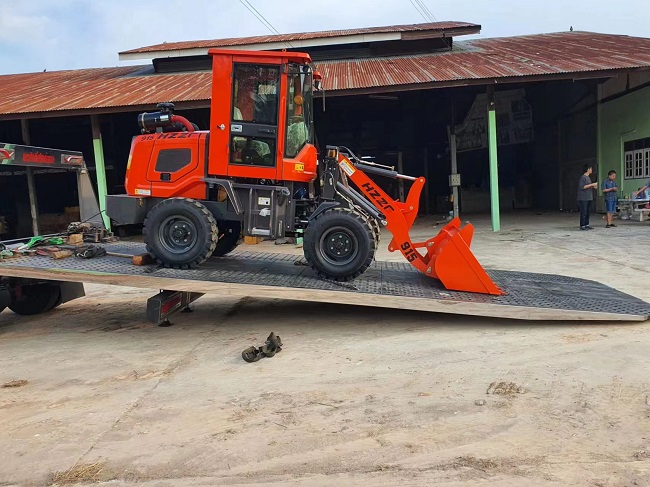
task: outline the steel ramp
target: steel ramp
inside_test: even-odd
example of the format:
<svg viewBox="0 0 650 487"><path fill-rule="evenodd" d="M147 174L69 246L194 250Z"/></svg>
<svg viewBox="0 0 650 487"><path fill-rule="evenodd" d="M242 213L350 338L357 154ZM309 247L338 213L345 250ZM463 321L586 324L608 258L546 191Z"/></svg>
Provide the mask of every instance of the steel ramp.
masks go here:
<svg viewBox="0 0 650 487"><path fill-rule="evenodd" d="M650 318L650 304L595 281L555 275L489 270L488 274L507 295L498 296L446 290L439 281L427 277L407 263L375 261L362 276L348 283L338 283L317 278L308 267L301 265L302 256L248 251L236 251L225 257L212 259L196 269L188 270L165 269L154 266L133 266L129 259L107 256L86 260L72 257L60 260L37 256L14 258L0 261L0 275L9 276L129 286L143 288L196 292L224 296L249 296L391 308L513 319L571 321L642 321ZM139 254L144 252L144 244L121 242L105 245L108 251L122 253Z"/></svg>

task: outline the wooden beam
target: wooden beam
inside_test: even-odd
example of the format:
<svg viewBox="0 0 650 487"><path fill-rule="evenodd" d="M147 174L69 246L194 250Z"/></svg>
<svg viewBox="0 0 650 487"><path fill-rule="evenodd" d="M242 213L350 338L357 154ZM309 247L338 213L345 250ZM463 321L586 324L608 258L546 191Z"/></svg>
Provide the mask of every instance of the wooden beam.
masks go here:
<svg viewBox="0 0 650 487"><path fill-rule="evenodd" d="M0 121L17 120L23 119L27 117L31 119L39 119L61 117L73 117L108 114L146 111L154 109L154 104L142 104L144 105L121 106L67 110L46 111L23 113L0 113ZM210 108L210 100L196 100L198 101L178 102L174 102L177 111L181 110Z"/></svg>

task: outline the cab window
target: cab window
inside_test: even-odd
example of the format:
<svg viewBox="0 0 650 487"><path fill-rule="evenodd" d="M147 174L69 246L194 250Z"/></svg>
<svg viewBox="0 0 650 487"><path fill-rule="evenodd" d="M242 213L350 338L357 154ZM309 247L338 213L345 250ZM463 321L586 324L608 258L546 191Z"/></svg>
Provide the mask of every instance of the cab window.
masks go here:
<svg viewBox="0 0 650 487"><path fill-rule="evenodd" d="M232 120L250 123L277 125L278 102L279 96L280 72L278 67L274 66L242 65L235 65L234 75Z"/></svg>

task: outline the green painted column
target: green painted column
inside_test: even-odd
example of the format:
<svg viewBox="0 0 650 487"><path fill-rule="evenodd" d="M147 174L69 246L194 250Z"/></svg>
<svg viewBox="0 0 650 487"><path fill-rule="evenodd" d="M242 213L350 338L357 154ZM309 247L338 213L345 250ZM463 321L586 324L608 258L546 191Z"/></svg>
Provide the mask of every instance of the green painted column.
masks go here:
<svg viewBox="0 0 650 487"><path fill-rule="evenodd" d="M95 163L95 171L97 182L97 189L98 193L99 207L102 213L102 219L106 227L110 232L111 228L110 218L105 214L106 206L107 187L106 178L106 174L102 139L99 120L97 115L91 115L91 123L93 142L93 147Z"/></svg>
<svg viewBox="0 0 650 487"><path fill-rule="evenodd" d="M496 106L494 94L494 87L489 86L487 95L488 121L488 138L489 158L490 180L491 214L492 228L494 232L500 232L500 227L499 189L498 176L497 135L496 110Z"/></svg>

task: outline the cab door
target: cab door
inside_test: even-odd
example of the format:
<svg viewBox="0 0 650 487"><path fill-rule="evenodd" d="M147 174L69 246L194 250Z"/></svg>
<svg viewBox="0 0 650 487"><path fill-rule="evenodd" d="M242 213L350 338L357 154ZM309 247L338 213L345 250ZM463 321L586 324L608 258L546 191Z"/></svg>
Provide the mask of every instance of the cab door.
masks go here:
<svg viewBox="0 0 650 487"><path fill-rule="evenodd" d="M233 67L230 124L229 153L227 171L227 176L249 178L278 179L278 123L280 110L281 76L280 65L269 64L235 63Z"/></svg>

